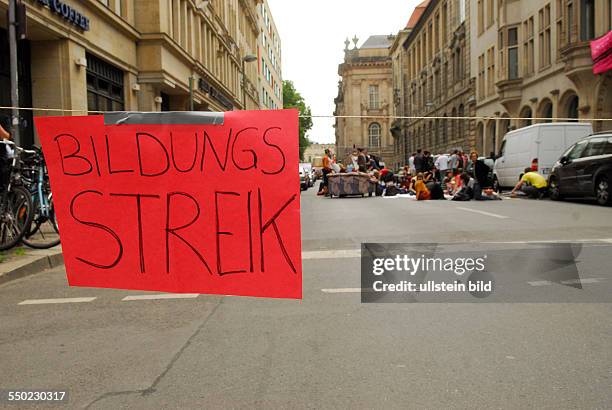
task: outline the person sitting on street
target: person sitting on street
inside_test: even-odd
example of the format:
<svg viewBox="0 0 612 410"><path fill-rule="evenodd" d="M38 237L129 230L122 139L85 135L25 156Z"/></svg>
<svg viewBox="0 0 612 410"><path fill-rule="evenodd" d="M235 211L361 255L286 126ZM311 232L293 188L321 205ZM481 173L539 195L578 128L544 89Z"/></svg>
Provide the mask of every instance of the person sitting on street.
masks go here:
<svg viewBox="0 0 612 410"><path fill-rule="evenodd" d="M417 174L415 183L413 188L410 189L414 192L417 200L430 200L431 195L424 181L424 177L423 173Z"/></svg>
<svg viewBox="0 0 612 410"><path fill-rule="evenodd" d="M478 152L473 150L470 154L470 163L468 166L468 172L473 179L474 177L474 183L472 188L475 201L476 200L483 200L488 198L483 198L482 193L483 189L489 186L488 176L490 171L489 166L483 161L478 158Z"/></svg>
<svg viewBox="0 0 612 410"><path fill-rule="evenodd" d="M471 186L473 186L473 180L467 173L463 173L460 175L461 183L461 187L454 195L452 199L454 201L470 201L473 197L473 190Z"/></svg>
<svg viewBox="0 0 612 410"><path fill-rule="evenodd" d="M546 179L538 173L531 170L531 168L525 168L524 174L511 192L511 196L516 197L516 191L520 190L522 192L529 198L538 199L542 199L546 194L548 190L548 187Z"/></svg>

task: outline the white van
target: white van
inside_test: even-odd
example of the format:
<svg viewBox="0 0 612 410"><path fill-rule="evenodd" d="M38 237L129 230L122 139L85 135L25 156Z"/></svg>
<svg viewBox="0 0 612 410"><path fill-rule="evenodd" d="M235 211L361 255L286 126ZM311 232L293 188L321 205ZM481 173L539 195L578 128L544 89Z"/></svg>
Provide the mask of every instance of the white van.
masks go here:
<svg viewBox="0 0 612 410"><path fill-rule="evenodd" d="M501 145L500 155L495 162L494 169L494 183L501 188L507 188L514 187L525 168L530 167L537 162L538 172L547 179L553 166L567 148L576 142L592 133L592 126L588 123L540 123L514 130L506 134Z"/></svg>

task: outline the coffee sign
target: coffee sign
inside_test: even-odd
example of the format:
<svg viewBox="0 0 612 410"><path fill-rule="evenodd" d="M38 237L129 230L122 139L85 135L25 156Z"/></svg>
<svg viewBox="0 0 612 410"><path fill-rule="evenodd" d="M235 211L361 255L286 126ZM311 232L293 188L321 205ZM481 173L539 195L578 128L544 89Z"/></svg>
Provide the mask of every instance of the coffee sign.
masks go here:
<svg viewBox="0 0 612 410"><path fill-rule="evenodd" d="M85 31L89 31L90 27L90 22L89 18L85 16L75 9L69 5L59 0L37 0L38 3L47 7L54 12L62 17L63 19Z"/></svg>

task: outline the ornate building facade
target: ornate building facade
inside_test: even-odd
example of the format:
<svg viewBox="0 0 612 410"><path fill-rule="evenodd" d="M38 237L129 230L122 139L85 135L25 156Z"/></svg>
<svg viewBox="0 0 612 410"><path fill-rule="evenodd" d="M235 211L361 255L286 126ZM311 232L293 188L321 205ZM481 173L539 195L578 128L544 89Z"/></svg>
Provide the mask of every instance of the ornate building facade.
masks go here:
<svg viewBox="0 0 612 410"><path fill-rule="evenodd" d="M508 130L540 122L549 122L557 119L592 120L595 132L612 128L612 122L597 121L596 118L612 118L612 72L598 75L593 75L589 41L612 30L612 13L610 0L552 0L548 1L502 0L476 0L470 14L473 21L471 32L471 67L476 79L477 98L476 113L478 117L486 117L477 121L476 145L481 151L498 153L503 137Z"/></svg>
<svg viewBox="0 0 612 410"><path fill-rule="evenodd" d="M470 74L470 2L466 0L431 0L419 4L423 11L415 10L419 15L417 19L410 18L414 25L403 44L406 55L406 86L404 100L404 116L417 118L406 119L396 126L403 135L406 157L418 149L428 150L434 153L446 152L456 149L468 150L475 145L475 122L471 119L455 119L459 117L472 117L475 112L474 82Z"/></svg>
<svg viewBox="0 0 612 410"><path fill-rule="evenodd" d="M345 44L345 55L344 62L339 65L338 73L341 78L339 85L338 95L335 100L336 107L334 114L341 117L336 119L335 125L336 143L336 152L339 159L344 159L355 148L365 148L371 153L381 156L384 161L393 161L394 157L393 139L390 132L392 121L388 118L392 115L393 103L393 92L392 65L389 49L395 36L377 35L369 37L361 47L357 47L358 38L353 39L354 47L349 49L349 40ZM342 118L342 116L361 116L358 118Z"/></svg>

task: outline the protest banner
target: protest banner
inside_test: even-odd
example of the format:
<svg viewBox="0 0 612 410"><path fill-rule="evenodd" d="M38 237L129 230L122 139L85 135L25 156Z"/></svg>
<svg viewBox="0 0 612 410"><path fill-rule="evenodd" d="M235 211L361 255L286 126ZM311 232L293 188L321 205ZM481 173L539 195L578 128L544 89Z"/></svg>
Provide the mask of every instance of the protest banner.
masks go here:
<svg viewBox="0 0 612 410"><path fill-rule="evenodd" d="M297 110L241 111L221 113L115 113L97 116L36 118L36 125L48 167L69 285L78 286L186 293L199 293L283 298L301 298L302 290L298 116Z"/></svg>

